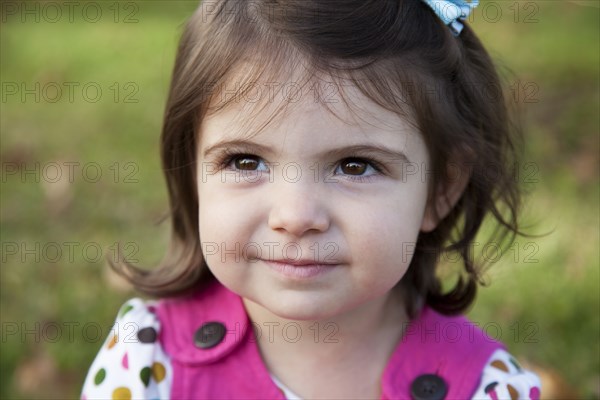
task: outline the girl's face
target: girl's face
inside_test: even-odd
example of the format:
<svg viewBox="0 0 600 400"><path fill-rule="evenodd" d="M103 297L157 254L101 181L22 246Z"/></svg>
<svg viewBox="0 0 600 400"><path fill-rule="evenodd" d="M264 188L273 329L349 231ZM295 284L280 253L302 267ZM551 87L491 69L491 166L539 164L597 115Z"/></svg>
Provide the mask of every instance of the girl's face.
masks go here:
<svg viewBox="0 0 600 400"><path fill-rule="evenodd" d="M226 110L206 118L201 125L197 172L199 203L199 231L204 255L210 269L219 281L231 290L282 318L304 320L329 318L349 312L372 300L385 300L405 273L412 257L418 233L427 222L424 216L427 196L428 153L421 136L398 116L377 106L354 90L348 96L364 113L357 114L346 107L340 97L329 105L342 120L338 119L309 95L305 96L257 134L251 135L252 129L260 126L279 105L274 101L257 117L249 105L241 101Z"/></svg>

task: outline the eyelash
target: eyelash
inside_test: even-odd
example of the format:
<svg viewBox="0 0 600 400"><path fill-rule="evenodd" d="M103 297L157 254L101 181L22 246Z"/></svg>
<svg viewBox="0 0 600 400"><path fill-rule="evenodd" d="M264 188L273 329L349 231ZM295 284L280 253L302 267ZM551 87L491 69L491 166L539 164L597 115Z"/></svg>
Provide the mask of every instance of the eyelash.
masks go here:
<svg viewBox="0 0 600 400"><path fill-rule="evenodd" d="M236 160L245 158L252 159L257 159L260 163L265 161L260 157L249 153L245 153L225 152L220 158L218 162L219 168L220 169L239 170L232 165ZM257 171L250 170L247 172L255 172ZM239 171L244 171L243 169Z"/></svg>
<svg viewBox="0 0 600 400"><path fill-rule="evenodd" d="M349 157L345 157L333 165L335 165L334 176L341 176L345 179L358 182L369 182L372 180L385 173L385 170L380 163L370 158L355 156L351 156ZM260 157L249 153L240 153L225 151L218 160L219 170L226 169L244 172L245 170L238 169L232 164L236 161L244 158L255 159L260 163L264 163L266 165L265 161ZM339 169L346 163L351 162L366 163L366 169L372 168L373 172L369 175L361 175L339 174L335 173ZM258 170L248 170L247 173L258 172Z"/></svg>
<svg viewBox="0 0 600 400"><path fill-rule="evenodd" d="M362 157L346 157L338 162L334 172L337 172L343 165L347 163L354 162L362 163L366 164L366 171L370 168L374 171L368 175L361 174L363 175L340 174L339 176L343 176L345 180L346 179L356 182L369 182L383 174L383 169L379 163L374 160Z"/></svg>

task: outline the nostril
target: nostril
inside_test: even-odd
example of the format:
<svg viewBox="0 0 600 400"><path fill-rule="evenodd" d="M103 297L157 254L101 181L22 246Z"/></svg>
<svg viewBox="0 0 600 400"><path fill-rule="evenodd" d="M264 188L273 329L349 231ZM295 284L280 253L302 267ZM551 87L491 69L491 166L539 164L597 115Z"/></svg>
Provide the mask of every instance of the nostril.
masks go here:
<svg viewBox="0 0 600 400"><path fill-rule="evenodd" d="M283 183L277 183L271 186L269 195L266 200L269 204L268 226L273 230L284 231L297 237L302 235L309 231L324 231L329 228L330 220L330 216L328 205L330 200L320 192L319 185L315 185L307 180L296 183L287 182Z"/></svg>
<svg viewBox="0 0 600 400"><path fill-rule="evenodd" d="M270 213L268 223L269 227L274 230L282 230L287 232L296 236L300 236L309 231L324 231L328 229L330 223L328 214L324 210L314 206L308 207L295 207L291 205L275 207Z"/></svg>

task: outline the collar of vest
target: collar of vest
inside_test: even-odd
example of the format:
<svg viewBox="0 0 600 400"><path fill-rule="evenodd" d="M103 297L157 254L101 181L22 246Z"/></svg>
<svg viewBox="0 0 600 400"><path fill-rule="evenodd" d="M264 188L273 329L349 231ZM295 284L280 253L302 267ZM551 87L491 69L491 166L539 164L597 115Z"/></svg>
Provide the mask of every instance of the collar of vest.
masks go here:
<svg viewBox="0 0 600 400"><path fill-rule="evenodd" d="M162 300L159 304L157 311L161 324L159 339L163 347L172 359L184 364L195 365L212 363L224 357L243 342L248 340L252 340L254 336L249 333L253 330L240 297L226 288L216 280L202 290L197 291L189 297ZM201 348L196 345L196 336L198 331L204 324L215 322L222 324L225 328L225 334L222 340L212 348Z"/></svg>
<svg viewBox="0 0 600 400"><path fill-rule="evenodd" d="M406 325L403 337L398 344L387 365L382 378L382 390L386 399L407 398L407 394L411 393L411 385L420 375L436 375L446 383L447 390L446 399L463 398L471 398L479 383L483 369L494 351L505 346L488 336L476 325L463 316L444 316L425 306L417 318Z"/></svg>
<svg viewBox="0 0 600 400"><path fill-rule="evenodd" d="M444 380L448 390L446 398L470 398L478 385L483 368L493 352L503 346L483 333L477 326L464 317L451 317L442 315L426 307L417 318L406 325L404 334L389 360L382 377L382 399L410 399L411 385L420 375L436 375ZM173 361L192 367L215 362L229 355L235 349L255 339L245 308L240 297L216 281L206 288L186 298L163 300L159 303L157 312L162 325L159 334L159 340ZM205 323L216 322L223 324L226 330L223 340L213 348L203 349L195 345L195 334Z"/></svg>

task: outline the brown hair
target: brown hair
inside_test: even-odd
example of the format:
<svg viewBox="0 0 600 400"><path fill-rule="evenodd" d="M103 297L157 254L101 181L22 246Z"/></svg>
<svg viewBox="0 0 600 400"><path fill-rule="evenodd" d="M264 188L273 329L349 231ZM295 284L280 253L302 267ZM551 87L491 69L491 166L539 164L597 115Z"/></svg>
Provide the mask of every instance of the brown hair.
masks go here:
<svg viewBox="0 0 600 400"><path fill-rule="evenodd" d="M438 188L443 188L449 183L448 166L457 159L471 168L466 188L454 208L433 230L419 235L411 265L399 284L403 292L408 315L414 317L425 303L445 315L463 312L474 300L482 272L469 249L486 216L491 214L500 224L493 238L513 238L518 231L517 212L520 200L519 189L513 174L515 155L514 139L519 132L511 122L500 79L488 54L468 24L457 38L423 2L412 0L278 0L223 0L214 2L203 2L187 23L179 45L165 114L161 140L161 155L169 193L172 228L170 248L161 266L151 271L139 269L123 261L113 266L142 292L155 296L174 296L183 294L214 278L204 263L199 235L196 166L197 137L201 120L210 112L216 112L237 100L252 87L248 83L269 73L276 77L301 64L305 69L307 78L325 74L333 79L347 79L376 104L411 120L424 137L431 159L430 201ZM459 252L463 262L459 279L449 291L442 288L442 280L436 274L439 257L445 251ZM223 88L237 92L214 108L216 97L223 99ZM493 180L485 172L494 167Z"/></svg>

